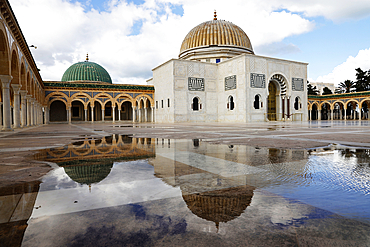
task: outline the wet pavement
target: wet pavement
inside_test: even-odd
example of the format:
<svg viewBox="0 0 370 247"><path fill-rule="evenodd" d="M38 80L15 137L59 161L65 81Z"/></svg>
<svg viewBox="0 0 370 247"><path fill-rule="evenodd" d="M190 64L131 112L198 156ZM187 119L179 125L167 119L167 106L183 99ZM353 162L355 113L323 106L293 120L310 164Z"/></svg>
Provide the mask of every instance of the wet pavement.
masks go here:
<svg viewBox="0 0 370 247"><path fill-rule="evenodd" d="M370 151L366 142L356 136L368 137L370 128L365 121L361 123L351 122L335 122L288 124L265 123L252 125L191 124L175 125L134 125L126 123L51 125L16 131L12 133L0 133L0 206L0 246L242 246L370 246ZM42 176L41 182L32 177Z"/></svg>

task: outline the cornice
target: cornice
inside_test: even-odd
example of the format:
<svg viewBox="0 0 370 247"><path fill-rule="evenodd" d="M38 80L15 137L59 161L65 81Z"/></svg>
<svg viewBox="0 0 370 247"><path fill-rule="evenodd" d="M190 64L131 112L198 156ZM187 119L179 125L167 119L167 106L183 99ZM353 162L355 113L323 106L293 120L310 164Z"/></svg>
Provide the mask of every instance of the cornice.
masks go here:
<svg viewBox="0 0 370 247"><path fill-rule="evenodd" d="M34 73L42 87L44 87L43 82L43 81L39 72L36 64L30 50L25 38L23 34L16 18L8 0L0 0L0 11L3 17L13 36L17 42L19 47L26 58Z"/></svg>

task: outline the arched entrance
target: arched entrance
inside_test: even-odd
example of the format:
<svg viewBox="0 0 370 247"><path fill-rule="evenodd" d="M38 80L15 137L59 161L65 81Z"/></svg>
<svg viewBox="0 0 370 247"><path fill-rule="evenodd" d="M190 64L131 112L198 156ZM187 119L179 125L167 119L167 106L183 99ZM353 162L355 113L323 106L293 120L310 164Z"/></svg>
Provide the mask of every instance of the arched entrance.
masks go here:
<svg viewBox="0 0 370 247"><path fill-rule="evenodd" d="M276 121L277 119L277 112L276 107L277 109L276 100L277 90L276 86L274 82L270 81L269 83L268 90L269 90L268 99L267 106L268 104L267 111L267 117L269 121Z"/></svg>
<svg viewBox="0 0 370 247"><path fill-rule="evenodd" d="M50 106L50 122L66 122L67 120L67 114L65 102L57 100L53 102L52 102Z"/></svg>
<svg viewBox="0 0 370 247"><path fill-rule="evenodd" d="M129 101L125 101L127 102L122 103L121 108L121 120L132 120L132 103Z"/></svg>
<svg viewBox="0 0 370 247"><path fill-rule="evenodd" d="M72 113L71 120L74 121L83 121L85 120L84 111L84 107L83 103L77 100L72 102L71 113Z"/></svg>

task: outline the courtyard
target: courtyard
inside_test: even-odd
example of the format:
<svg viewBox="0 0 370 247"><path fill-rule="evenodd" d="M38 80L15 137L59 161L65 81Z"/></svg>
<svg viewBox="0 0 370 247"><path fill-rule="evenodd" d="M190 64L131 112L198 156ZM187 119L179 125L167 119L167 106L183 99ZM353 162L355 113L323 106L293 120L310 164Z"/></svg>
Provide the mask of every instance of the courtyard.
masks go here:
<svg viewBox="0 0 370 247"><path fill-rule="evenodd" d="M230 123L134 124L130 122L107 122L60 124L50 124L0 133L0 200L1 204L0 221L0 243L7 246L211 246L368 246L370 242L369 180L370 176L370 142L369 121L312 121L308 122L272 122L237 124Z"/></svg>

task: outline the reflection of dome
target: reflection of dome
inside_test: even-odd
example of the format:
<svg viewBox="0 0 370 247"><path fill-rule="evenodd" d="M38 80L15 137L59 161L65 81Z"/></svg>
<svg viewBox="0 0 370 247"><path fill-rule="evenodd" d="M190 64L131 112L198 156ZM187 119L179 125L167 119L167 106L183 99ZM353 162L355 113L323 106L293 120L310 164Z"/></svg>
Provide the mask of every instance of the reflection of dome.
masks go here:
<svg viewBox="0 0 370 247"><path fill-rule="evenodd" d="M216 14L214 20L205 22L193 28L186 36L181 46L179 57L180 59L199 60L206 58L212 58L219 57L228 58L245 53L254 54L251 43L248 37L242 29L233 23L223 20L217 20Z"/></svg>
<svg viewBox="0 0 370 247"><path fill-rule="evenodd" d="M99 82L112 83L111 77L110 76L106 70L101 66L100 65L93 62L89 62L87 57L87 60L83 62L79 62L72 65L67 69L63 75L62 80L60 81L65 82L75 81L82 82Z"/></svg>
<svg viewBox="0 0 370 247"><path fill-rule="evenodd" d="M109 174L113 166L113 162L109 162L95 161L89 161L81 163L81 160L76 162L64 162L69 164L67 165L59 165L63 166L66 173L72 180L78 183L91 185L92 184L97 183L105 179Z"/></svg>
<svg viewBox="0 0 370 247"><path fill-rule="evenodd" d="M246 185L242 186L214 191L192 194L183 195L183 198L186 203L188 207L193 213L199 217L209 221L216 222L216 228L221 221L225 223L239 217L250 204L253 196L253 191L255 188L251 186Z"/></svg>

